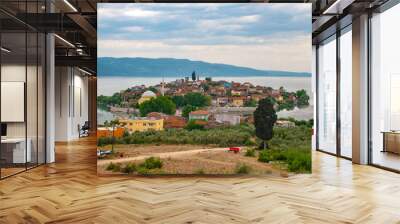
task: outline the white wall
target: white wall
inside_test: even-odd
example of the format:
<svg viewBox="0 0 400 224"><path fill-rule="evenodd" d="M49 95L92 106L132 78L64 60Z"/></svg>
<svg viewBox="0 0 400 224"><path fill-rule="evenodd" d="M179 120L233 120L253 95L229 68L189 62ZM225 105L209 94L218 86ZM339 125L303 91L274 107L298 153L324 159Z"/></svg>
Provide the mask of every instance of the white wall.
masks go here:
<svg viewBox="0 0 400 224"><path fill-rule="evenodd" d="M82 126L88 119L88 78L81 72L75 68L69 67L56 67L56 80L55 84L56 88L55 95L55 127L56 125L55 138L56 141L67 141L79 138L78 125Z"/></svg>
<svg viewBox="0 0 400 224"><path fill-rule="evenodd" d="M1 65L1 81L12 81L25 82L26 68L24 63L24 65L12 64ZM25 137L25 122L8 122L7 125L7 137ZM7 110L7 108L0 108L3 110Z"/></svg>

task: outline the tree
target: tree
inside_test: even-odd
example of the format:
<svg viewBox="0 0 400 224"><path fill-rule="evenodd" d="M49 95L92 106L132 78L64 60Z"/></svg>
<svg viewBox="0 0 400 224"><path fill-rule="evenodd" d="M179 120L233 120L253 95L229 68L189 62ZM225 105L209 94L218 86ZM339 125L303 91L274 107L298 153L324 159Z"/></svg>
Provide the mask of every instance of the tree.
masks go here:
<svg viewBox="0 0 400 224"><path fill-rule="evenodd" d="M122 98L120 93L115 93L111 96L107 96L101 95L97 97L97 103L98 107L104 110L107 110L109 106L113 106L120 105L122 101L121 97Z"/></svg>
<svg viewBox="0 0 400 224"><path fill-rule="evenodd" d="M212 78L210 77L206 77L205 80L209 82L213 81L212 80Z"/></svg>
<svg viewBox="0 0 400 224"><path fill-rule="evenodd" d="M158 92L158 88L157 90L154 86L150 86L147 90L149 91L153 91L152 92L157 94Z"/></svg>
<svg viewBox="0 0 400 224"><path fill-rule="evenodd" d="M293 110L295 107L295 103L294 101L290 99L287 99L282 102L278 102L278 111L284 110L286 109L288 111Z"/></svg>
<svg viewBox="0 0 400 224"><path fill-rule="evenodd" d="M202 130L204 129L204 125L203 125L196 123L196 121L194 120L190 120L192 121L189 121L187 125L186 124L185 129L190 131L195 130Z"/></svg>
<svg viewBox="0 0 400 224"><path fill-rule="evenodd" d="M207 96L205 96L200 93L189 93L185 95L185 101L187 105L191 105L197 107L202 107L209 106L211 103L211 98Z"/></svg>
<svg viewBox="0 0 400 224"><path fill-rule="evenodd" d="M273 138L273 128L277 118L276 112L274 108L274 104L272 100L270 98L266 98L259 101L259 104L254 113L254 123L256 130L256 136L261 139L263 140L263 145L264 149L268 148L268 146L267 141Z"/></svg>
<svg viewBox="0 0 400 224"><path fill-rule="evenodd" d="M119 125L120 124L119 120L115 119L115 120L110 121L110 123L109 123L112 128L112 152L114 152L115 135L114 133L115 131L115 127Z"/></svg>
<svg viewBox="0 0 400 224"><path fill-rule="evenodd" d="M175 104L177 108L180 108L186 105L185 99L184 96L174 96L173 95L172 100Z"/></svg>
<svg viewBox="0 0 400 224"><path fill-rule="evenodd" d="M191 105L187 105L183 107L182 112L182 116L187 118L189 117L189 113L198 109L197 107Z"/></svg>
<svg viewBox="0 0 400 224"><path fill-rule="evenodd" d="M202 84L201 86L206 93L210 88L208 84Z"/></svg>
<svg viewBox="0 0 400 224"><path fill-rule="evenodd" d="M297 107L302 108L309 106L309 100L310 98L307 93L306 90L303 89L301 90L296 91L295 96L296 94L297 103Z"/></svg>
<svg viewBox="0 0 400 224"><path fill-rule="evenodd" d="M112 129L112 136L111 140L112 148L112 152L114 152L115 134L114 136L115 127L119 125L120 124L119 120L115 119L116 120L107 121L109 120L104 121L103 125L107 128L111 127Z"/></svg>
<svg viewBox="0 0 400 224"><path fill-rule="evenodd" d="M175 114L176 109L176 105L175 104L169 97L165 96L159 96L155 98L153 98L144 102L139 105L139 109L141 114L141 116L146 116L148 113L153 112L159 112L172 115Z"/></svg>
<svg viewBox="0 0 400 224"><path fill-rule="evenodd" d="M196 79L196 74L194 70L192 73L192 81L195 81Z"/></svg>
<svg viewBox="0 0 400 224"><path fill-rule="evenodd" d="M253 99L250 100L245 102L244 106L247 107L256 107L257 105L257 101Z"/></svg>

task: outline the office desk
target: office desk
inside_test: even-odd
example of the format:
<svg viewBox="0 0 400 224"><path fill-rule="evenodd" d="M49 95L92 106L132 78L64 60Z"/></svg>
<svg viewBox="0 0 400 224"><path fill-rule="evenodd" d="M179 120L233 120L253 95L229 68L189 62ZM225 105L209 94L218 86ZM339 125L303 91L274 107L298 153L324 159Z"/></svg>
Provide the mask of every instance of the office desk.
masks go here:
<svg viewBox="0 0 400 224"><path fill-rule="evenodd" d="M31 139L28 138L27 141L28 143L25 152L25 138L7 138L5 139L1 139L1 159L6 161L4 162L6 163L19 164L29 162L31 162Z"/></svg>
<svg viewBox="0 0 400 224"><path fill-rule="evenodd" d="M383 151L381 152L390 152L398 154L400 154L400 132L398 131L394 132L390 131L385 131L387 132L382 132L383 134Z"/></svg>

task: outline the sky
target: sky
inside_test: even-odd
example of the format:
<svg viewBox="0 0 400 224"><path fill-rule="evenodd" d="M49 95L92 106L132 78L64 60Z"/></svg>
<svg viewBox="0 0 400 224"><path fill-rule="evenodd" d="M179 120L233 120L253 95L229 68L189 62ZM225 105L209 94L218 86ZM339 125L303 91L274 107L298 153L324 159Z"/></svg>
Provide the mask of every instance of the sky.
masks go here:
<svg viewBox="0 0 400 224"><path fill-rule="evenodd" d="M311 4L293 3L288 4L280 3L224 4L212 3L208 4L200 3L185 4L135 3L98 3L98 57L135 57L158 58L177 58L203 61L213 63L220 63L248 67L257 69L302 72L311 72Z"/></svg>

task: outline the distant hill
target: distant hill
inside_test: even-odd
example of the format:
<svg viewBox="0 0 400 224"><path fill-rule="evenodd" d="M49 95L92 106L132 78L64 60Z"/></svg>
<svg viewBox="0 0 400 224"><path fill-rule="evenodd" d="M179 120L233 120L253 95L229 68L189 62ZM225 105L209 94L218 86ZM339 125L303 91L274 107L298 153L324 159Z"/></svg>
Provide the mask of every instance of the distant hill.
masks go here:
<svg viewBox="0 0 400 224"><path fill-rule="evenodd" d="M276 71L266 70L259 70L246 67L235 66L226 64L221 64L209 63L201 61L193 61L185 59L163 58L154 59L148 58L123 58L101 57L98 60L98 76L119 76L142 77L146 76L157 77L175 77L180 76L185 77L188 76L189 78L193 70L203 78L209 76L213 77L218 76L264 76L287 77L310 77L311 73L299 72Z"/></svg>

